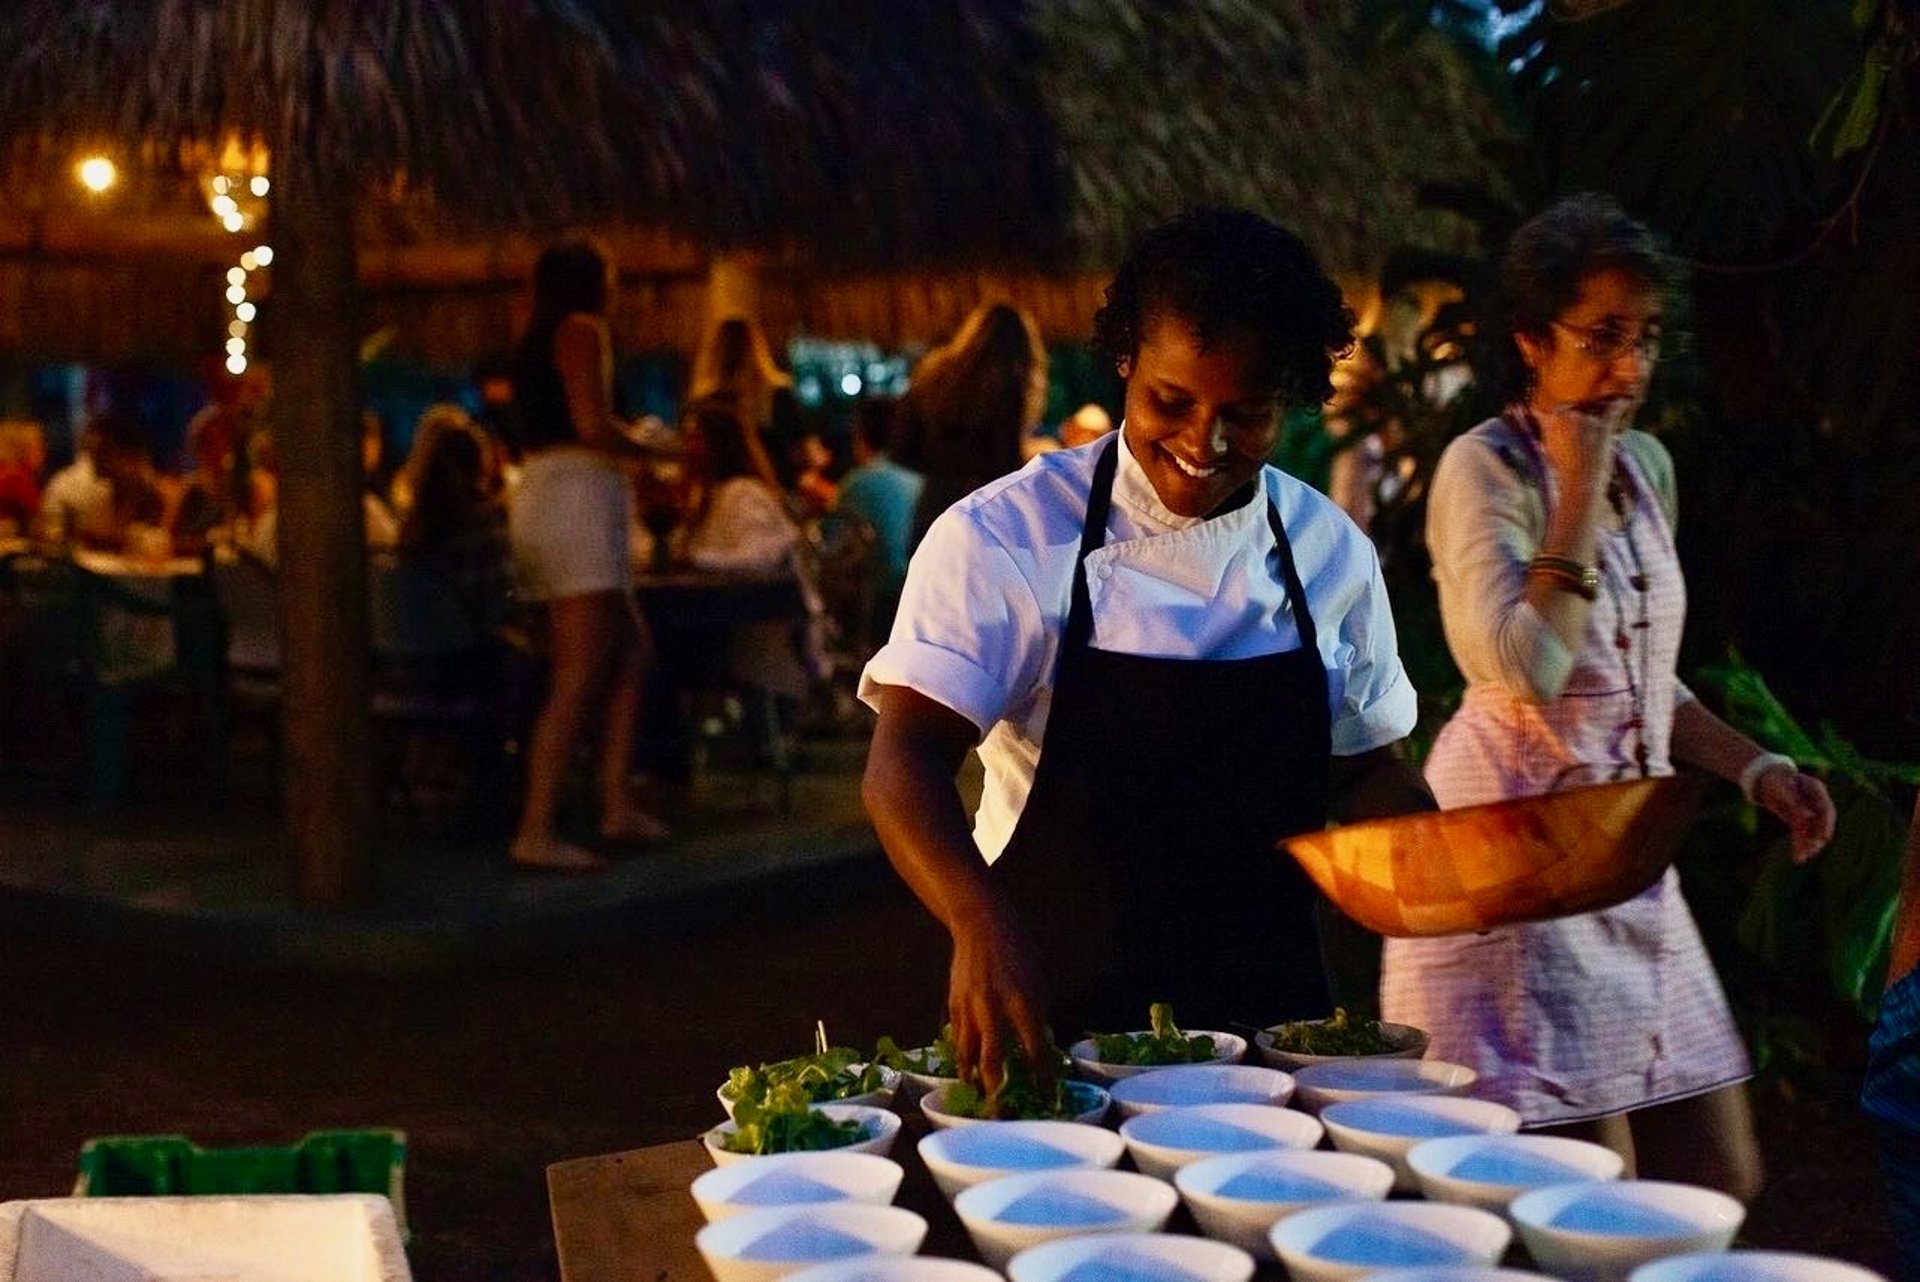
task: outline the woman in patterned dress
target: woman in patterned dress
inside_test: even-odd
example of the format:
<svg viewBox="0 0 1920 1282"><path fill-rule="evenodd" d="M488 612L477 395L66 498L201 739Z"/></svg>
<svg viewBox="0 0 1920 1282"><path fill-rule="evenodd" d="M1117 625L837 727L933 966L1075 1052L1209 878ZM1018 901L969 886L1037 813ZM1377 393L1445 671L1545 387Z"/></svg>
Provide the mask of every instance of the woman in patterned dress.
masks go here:
<svg viewBox="0 0 1920 1282"><path fill-rule="evenodd" d="M1660 347L1664 306L1678 273L1652 233L1601 196L1575 196L1538 215L1515 235L1502 270L1512 370L1509 410L1450 444L1433 478L1427 530L1448 644L1468 683L1461 707L1438 736L1425 775L1442 807L1457 807L1625 779L1667 775L1682 761L1732 781L1791 830L1796 858L1811 858L1832 834L1833 808L1822 784L1745 738L1695 699L1675 675L1686 599L1673 541L1675 506L1671 459L1656 439L1631 427ZM1628 1158L1628 1173L1708 1184L1750 1199L1762 1174L1744 1082L1752 1070L1672 869L1649 890L1608 910L1470 935L1387 941L1382 980L1383 1015L1430 1030L1433 1057L1475 1066L1483 1093L1517 1108L1526 1127L1600 1141Z"/></svg>

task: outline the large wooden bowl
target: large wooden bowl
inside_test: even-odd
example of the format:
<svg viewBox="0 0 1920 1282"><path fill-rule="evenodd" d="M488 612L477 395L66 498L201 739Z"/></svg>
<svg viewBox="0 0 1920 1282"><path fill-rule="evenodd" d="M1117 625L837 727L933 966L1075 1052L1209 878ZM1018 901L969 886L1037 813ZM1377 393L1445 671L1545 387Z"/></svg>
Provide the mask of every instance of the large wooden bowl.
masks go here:
<svg viewBox="0 0 1920 1282"><path fill-rule="evenodd" d="M1352 919L1380 934L1399 937L1445 935L1596 910L1626 900L1654 883L1667 867L1697 807L1705 777L1688 775L1587 787L1523 799L1353 824L1284 839L1279 845L1293 855L1331 901Z"/></svg>

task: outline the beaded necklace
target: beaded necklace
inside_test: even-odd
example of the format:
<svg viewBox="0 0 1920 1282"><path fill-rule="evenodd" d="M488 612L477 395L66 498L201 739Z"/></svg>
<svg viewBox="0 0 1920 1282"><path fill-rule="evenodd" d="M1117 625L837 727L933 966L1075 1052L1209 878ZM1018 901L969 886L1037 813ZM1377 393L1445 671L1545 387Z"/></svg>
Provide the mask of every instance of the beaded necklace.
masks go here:
<svg viewBox="0 0 1920 1282"><path fill-rule="evenodd" d="M1631 571L1626 581L1638 598L1638 619L1628 626L1616 575L1610 573L1604 550L1597 553L1598 567L1615 614L1615 647L1619 651L1629 696L1629 718L1619 727L1622 741L1629 731L1635 736L1632 758L1641 778L1650 777L1650 751L1646 741L1645 694L1647 683L1649 617L1648 580L1634 535L1633 512L1626 495L1627 476L1616 458L1614 476L1607 486L1607 500L1622 524L1617 534L1625 540ZM1640 634L1638 679L1634 672L1632 630ZM1615 771L1616 779L1624 776L1631 767L1622 762Z"/></svg>
<svg viewBox="0 0 1920 1282"><path fill-rule="evenodd" d="M1614 764L1613 779L1620 780L1637 768L1640 778L1650 777L1650 750L1647 743L1645 706L1649 657L1649 582L1634 534L1634 505L1629 502L1629 491L1637 498L1637 489L1617 453L1605 496L1620 523L1620 530L1607 532L1624 539L1630 571L1625 582L1638 598L1638 618L1628 624L1618 577L1610 572L1605 550L1596 550L1596 562L1615 617L1614 646L1619 655L1628 694L1629 716L1617 729L1617 742L1623 743L1630 733L1635 742L1629 759ZM1518 405L1509 408L1508 422L1516 422L1530 448L1535 482L1546 496L1546 465L1539 422L1528 406ZM1633 635L1639 633L1639 671L1636 676Z"/></svg>

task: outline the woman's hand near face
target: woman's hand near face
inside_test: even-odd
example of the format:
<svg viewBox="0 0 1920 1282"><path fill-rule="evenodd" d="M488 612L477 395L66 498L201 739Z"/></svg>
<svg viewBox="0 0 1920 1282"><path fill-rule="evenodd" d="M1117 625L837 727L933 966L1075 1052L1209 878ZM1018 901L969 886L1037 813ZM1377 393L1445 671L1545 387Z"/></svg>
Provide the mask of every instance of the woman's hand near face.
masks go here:
<svg viewBox="0 0 1920 1282"><path fill-rule="evenodd" d="M1754 802L1779 819L1789 830L1794 861L1799 864L1808 861L1821 851L1832 837L1836 818L1834 805L1823 783L1817 778L1781 764L1765 772L1753 786Z"/></svg>
<svg viewBox="0 0 1920 1282"><path fill-rule="evenodd" d="M1594 506L1603 494L1612 471L1616 439L1630 408L1624 401L1609 401L1596 405L1558 404L1542 416L1543 450L1560 481L1563 501Z"/></svg>

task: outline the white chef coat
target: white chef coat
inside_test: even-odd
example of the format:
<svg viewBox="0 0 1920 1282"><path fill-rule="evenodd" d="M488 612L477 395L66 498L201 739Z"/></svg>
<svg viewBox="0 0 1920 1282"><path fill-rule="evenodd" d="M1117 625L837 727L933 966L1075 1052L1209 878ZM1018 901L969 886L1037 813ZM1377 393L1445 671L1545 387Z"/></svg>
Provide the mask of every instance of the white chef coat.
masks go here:
<svg viewBox="0 0 1920 1282"><path fill-rule="evenodd" d="M861 674L860 698L877 707L878 685L905 686L944 705L980 727L985 788L972 835L986 860L996 860L1013 832L1037 770L1094 466L1109 444L1120 450L1105 544L1086 560L1095 648L1144 657L1234 659L1295 650L1301 644L1281 579L1266 507L1275 504L1288 535L1312 613L1328 680L1334 754L1349 757L1392 743L1413 729L1417 699L1398 657L1394 627L1375 549L1365 535L1325 495L1272 467L1262 469L1262 497L1211 519L1180 517L1164 507L1122 435L1046 454L961 500L936 520L912 560L891 637Z"/></svg>

